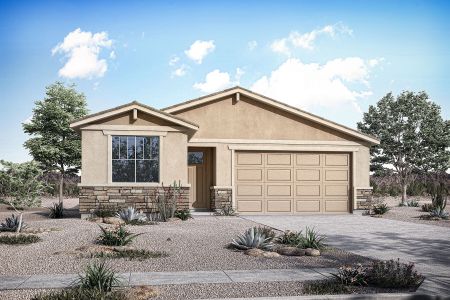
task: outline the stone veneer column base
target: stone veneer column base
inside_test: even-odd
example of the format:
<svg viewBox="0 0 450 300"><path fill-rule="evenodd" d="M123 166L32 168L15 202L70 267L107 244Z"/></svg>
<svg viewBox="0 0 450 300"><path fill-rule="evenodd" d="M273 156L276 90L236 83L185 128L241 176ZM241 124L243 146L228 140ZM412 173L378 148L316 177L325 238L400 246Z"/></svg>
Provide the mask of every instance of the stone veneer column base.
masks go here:
<svg viewBox="0 0 450 300"><path fill-rule="evenodd" d="M211 210L215 211L219 210L226 204L231 204L232 202L232 189L233 188L229 187L212 186L211 188L210 186L211 201Z"/></svg>
<svg viewBox="0 0 450 300"><path fill-rule="evenodd" d="M79 210L82 217L88 217L94 213L100 206L113 207L119 209L129 207L133 207L146 213L155 212L157 211L157 207L155 201L157 190L162 191L163 187L135 187L131 186L123 187L97 186L93 187L87 186L81 187L79 198ZM178 209L189 209L189 187L181 187L181 196L177 204Z"/></svg>

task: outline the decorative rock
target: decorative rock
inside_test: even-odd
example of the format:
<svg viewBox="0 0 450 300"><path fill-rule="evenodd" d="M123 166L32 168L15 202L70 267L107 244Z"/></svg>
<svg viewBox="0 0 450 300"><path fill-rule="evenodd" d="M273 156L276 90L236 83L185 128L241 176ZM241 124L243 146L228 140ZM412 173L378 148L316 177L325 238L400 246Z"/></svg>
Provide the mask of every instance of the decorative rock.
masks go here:
<svg viewBox="0 0 450 300"><path fill-rule="evenodd" d="M135 250L135 247L129 246L113 246L112 249L113 251L118 252L131 251Z"/></svg>
<svg viewBox="0 0 450 300"><path fill-rule="evenodd" d="M312 257L320 256L321 254L319 250L310 248L306 248L308 249L305 249L305 254L308 256L314 256Z"/></svg>
<svg viewBox="0 0 450 300"><path fill-rule="evenodd" d="M262 257L269 258L273 258L280 257L280 254L279 254L275 252L263 252L262 255Z"/></svg>
<svg viewBox="0 0 450 300"><path fill-rule="evenodd" d="M102 223L103 222L103 218L97 217L92 217L88 219L90 222L98 223Z"/></svg>
<svg viewBox="0 0 450 300"><path fill-rule="evenodd" d="M103 219L103 223L107 224L116 225L121 225L126 223L121 219L117 217L106 217L104 218Z"/></svg>
<svg viewBox="0 0 450 300"><path fill-rule="evenodd" d="M282 247L277 250L278 254L280 254L286 256L304 256L305 254L305 249L301 249L296 247Z"/></svg>
<svg viewBox="0 0 450 300"><path fill-rule="evenodd" d="M244 254L255 257L259 257L263 256L263 255L265 252L263 250L255 248L253 248L251 249L246 250L245 249Z"/></svg>

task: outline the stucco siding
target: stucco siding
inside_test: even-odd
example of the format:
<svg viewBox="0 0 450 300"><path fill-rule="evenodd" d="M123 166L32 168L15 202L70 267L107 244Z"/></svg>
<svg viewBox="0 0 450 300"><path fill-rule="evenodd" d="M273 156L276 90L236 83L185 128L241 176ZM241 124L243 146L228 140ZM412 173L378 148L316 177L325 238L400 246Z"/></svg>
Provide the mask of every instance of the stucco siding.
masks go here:
<svg viewBox="0 0 450 300"><path fill-rule="evenodd" d="M187 155L187 137L185 133L177 132L168 132L167 136L162 138L161 156L160 163L161 181L166 185L172 184L174 180L180 180L182 185L186 185L188 182L187 178L188 174Z"/></svg>
<svg viewBox="0 0 450 300"><path fill-rule="evenodd" d="M106 184L108 181L108 139L101 130L95 131L89 130L81 131L82 139L82 159L81 180L81 184Z"/></svg>

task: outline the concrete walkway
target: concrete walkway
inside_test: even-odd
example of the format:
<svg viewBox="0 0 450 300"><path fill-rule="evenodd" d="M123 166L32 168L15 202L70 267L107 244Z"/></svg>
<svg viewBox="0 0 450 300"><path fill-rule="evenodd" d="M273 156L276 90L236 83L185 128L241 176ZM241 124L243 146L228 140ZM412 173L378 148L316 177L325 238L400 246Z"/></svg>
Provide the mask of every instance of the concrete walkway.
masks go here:
<svg viewBox="0 0 450 300"><path fill-rule="evenodd" d="M379 259L400 259L406 262L414 262L418 270L424 274L427 278L417 292L441 295L450 295L450 228L378 218L373 218L356 213L351 215L313 215L291 216L247 216L243 218L281 230L305 230L305 226L314 227L321 233L327 236L329 245L361 255Z"/></svg>
<svg viewBox="0 0 450 300"><path fill-rule="evenodd" d="M335 269L325 268L318 268L316 269L280 269L258 270L236 270L202 271L168 272L153 272L131 273L124 273L120 274L122 286L130 286L149 285L153 286L173 284L192 284L197 283L201 284L210 283L232 283L255 282L294 281L302 281L322 279L325 277L321 274L327 275ZM56 274L54 275L7 276L0 276L0 290L18 289L55 288L63 288L68 287L74 283L78 278L78 274Z"/></svg>

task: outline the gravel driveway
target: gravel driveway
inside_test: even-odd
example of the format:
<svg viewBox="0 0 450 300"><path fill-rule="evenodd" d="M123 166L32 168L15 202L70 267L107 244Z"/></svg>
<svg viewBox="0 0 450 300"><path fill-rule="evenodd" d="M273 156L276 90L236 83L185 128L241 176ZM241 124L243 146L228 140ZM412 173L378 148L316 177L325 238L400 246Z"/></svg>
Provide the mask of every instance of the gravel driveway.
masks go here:
<svg viewBox="0 0 450 300"><path fill-rule="evenodd" d="M303 229L307 226L313 226L327 236L330 245L361 255L381 259L399 258L404 261L414 262L419 270L427 276L436 285L436 289L441 290L446 294L450 293L450 228L378 218L363 216L356 212L355 214L347 215L314 215L292 216L246 216L245 219L250 220L281 230L298 230Z"/></svg>

